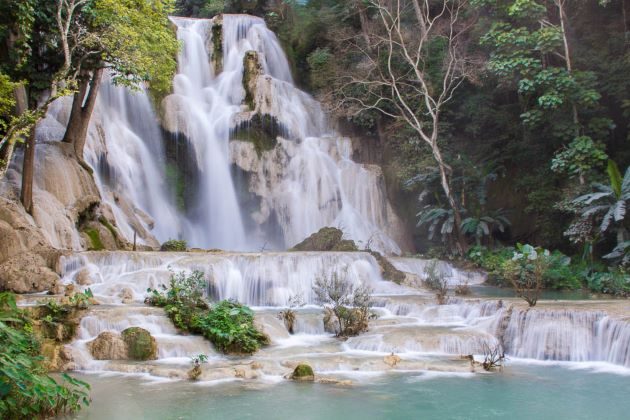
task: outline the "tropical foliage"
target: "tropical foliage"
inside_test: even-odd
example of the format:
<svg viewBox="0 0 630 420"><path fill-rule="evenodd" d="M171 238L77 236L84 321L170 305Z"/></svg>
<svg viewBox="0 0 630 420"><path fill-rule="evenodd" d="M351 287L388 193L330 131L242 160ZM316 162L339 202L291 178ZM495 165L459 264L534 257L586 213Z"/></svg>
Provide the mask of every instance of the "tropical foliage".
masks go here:
<svg viewBox="0 0 630 420"><path fill-rule="evenodd" d="M236 353L251 354L269 342L267 336L258 330L254 324L254 314L250 308L235 301L226 300L209 305L204 298L207 288L207 283L203 272L193 271L192 273L180 272L171 274L169 286L161 285L159 289L147 289L148 295L144 302L155 306L164 307L166 313L176 326L182 330L201 335L211 341L219 351L232 354Z"/></svg>
<svg viewBox="0 0 630 420"><path fill-rule="evenodd" d="M31 322L24 311L17 308L15 301L15 296L9 293L0 293L0 340L2 347L0 354L0 417L8 419L38 417L43 418L75 411L89 403L87 392L89 385L63 373L60 381L48 375L43 361L43 357L39 355L39 342L35 336Z"/></svg>

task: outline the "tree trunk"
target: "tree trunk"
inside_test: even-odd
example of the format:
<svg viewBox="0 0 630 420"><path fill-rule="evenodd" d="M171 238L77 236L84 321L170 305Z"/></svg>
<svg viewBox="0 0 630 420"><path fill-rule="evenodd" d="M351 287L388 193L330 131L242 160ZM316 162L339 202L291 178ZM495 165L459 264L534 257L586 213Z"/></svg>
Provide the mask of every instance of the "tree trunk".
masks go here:
<svg viewBox="0 0 630 420"><path fill-rule="evenodd" d="M31 129L29 136L25 144L25 148L23 160L21 196L21 201L25 209L29 214L33 215L33 190L34 172L35 150L35 125Z"/></svg>
<svg viewBox="0 0 630 420"><path fill-rule="evenodd" d="M357 1L357 6L360 20L360 24L362 35L369 51L371 49L371 45L369 35L369 21L366 8L362 0Z"/></svg>
<svg viewBox="0 0 630 420"><path fill-rule="evenodd" d="M84 151L90 119L95 106L104 68L98 68L93 73L90 79L87 77L81 81L79 90L74 96L72 108L68 125L62 142L73 144L74 152L75 156L80 164L86 169L92 171L84 161Z"/></svg>
<svg viewBox="0 0 630 420"><path fill-rule="evenodd" d="M456 238L456 243L457 251L462 255L467 251L468 245L466 239L462 234L460 228L462 220L460 210L453 193L450 187L450 183L448 177L448 170L447 166L444 162L439 148L437 145L437 140L435 137L432 142L432 151L439 168L441 184L446 197L453 212L454 223L453 230L454 237Z"/></svg>
<svg viewBox="0 0 630 420"><path fill-rule="evenodd" d="M11 162L15 146L16 138L15 133L15 127L10 127L5 136L0 143L0 181L6 173ZM19 84L14 90L15 105L14 114L15 116L19 116L27 110L28 103L26 90L23 84Z"/></svg>

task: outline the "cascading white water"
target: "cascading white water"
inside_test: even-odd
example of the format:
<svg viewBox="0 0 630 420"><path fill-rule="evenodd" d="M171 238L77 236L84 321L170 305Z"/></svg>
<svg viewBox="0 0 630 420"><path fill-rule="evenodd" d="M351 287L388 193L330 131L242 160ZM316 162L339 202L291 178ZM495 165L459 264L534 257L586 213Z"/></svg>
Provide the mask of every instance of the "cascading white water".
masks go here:
<svg viewBox="0 0 630 420"><path fill-rule="evenodd" d="M107 79L100 88L97 108L95 112L96 118L91 125L90 138L86 146L85 159L95 170L95 178L103 199L111 206L118 226L124 236L131 240L134 235L134 227L128 223L130 210L120 205L120 196L126 198L125 202L130 203L151 217L152 223L145 223L145 229L150 230L155 237L161 241L177 237L180 230L179 216L173 205L165 183L164 150L161 138L161 133L149 97L145 91L131 91L126 88L114 85Z"/></svg>
<svg viewBox="0 0 630 420"><path fill-rule="evenodd" d="M395 267L401 271L411 273L415 275L421 280L426 280L428 271L433 270L440 276L446 279L450 287L462 284L473 285L483 284L486 280L486 273L461 270L446 261L415 258L393 257L389 259Z"/></svg>
<svg viewBox="0 0 630 420"><path fill-rule="evenodd" d="M556 360L581 362L588 361L603 361L630 367L630 325L626 322L614 319L599 311L541 310L532 310L528 311L514 310L511 316L503 338L507 351L517 357L530 358L542 360Z"/></svg>
<svg viewBox="0 0 630 420"><path fill-rule="evenodd" d="M115 305L113 310L98 310L84 320L86 331L75 346L87 360L83 366L91 366L84 345L100 332L108 330L119 331L131 325L139 325L153 332L163 347L159 357L182 357L203 344L194 340L189 343L181 342L164 317L156 317L156 310L138 305L146 295L146 289L166 284L172 271L202 270L207 276L210 295L217 299L236 299L256 308L260 322L278 348L272 347L268 356L273 359L302 351L303 346L322 345L321 352L333 351L337 358L341 352L350 359L354 353L374 357L391 352L412 358L423 354L452 355L481 354L485 345L503 344L508 355L521 358L580 362L599 361L630 367L630 322L606 315L600 311L537 308L528 310L494 300L467 300L451 298L447 305L437 305L432 295L383 280L376 260L367 253L167 253L88 252L65 258L62 262L65 282L77 282L81 276L91 278L90 288L99 301ZM376 320L372 322L368 332L345 342L331 345L323 324L321 310L313 306L315 302L312 287L318 276L334 273L345 275L352 284L365 284L374 288ZM297 294L309 306L296 310L295 336L290 336L275 314ZM121 304L125 295L130 295L135 304Z"/></svg>
<svg viewBox="0 0 630 420"><path fill-rule="evenodd" d="M278 223L282 240L276 247L282 248L294 245L323 226L339 226L351 238L366 244L370 241L373 248L389 252L400 252L398 245L383 231L395 216L387 204L380 175L352 161L350 140L337 138L326 122L326 117L319 104L308 95L294 87L288 62L275 35L267 29L262 19L244 15L223 15L221 23L223 37L221 71L215 75L211 46L216 46L212 39L214 21L174 18L183 47L179 61L179 74L175 77L174 93L164 101L168 130L183 134L193 147L201 177L196 207L190 213L184 235L191 245L244 250L257 248L268 241L269 231L245 231L229 166L233 162L241 169L255 175L246 188L260 198L260 206L250 216L258 225L269 223L272 217ZM253 144L233 141L228 149L230 127L247 123L255 114L274 117L289 139L281 139L274 150L259 156L252 150L245 150ZM261 73L256 81L255 110L249 110L243 103L245 92L243 85L244 58L249 51L256 52Z"/></svg>
<svg viewBox="0 0 630 420"><path fill-rule="evenodd" d="M387 201L380 167L353 163L351 142L331 130L317 101L294 87L289 66L276 37L265 26L262 19L241 15L224 15L222 22L221 66L213 56L212 21L174 18L182 45L173 94L164 99L163 128L185 140L190 147L198 177L194 199L184 215L177 212L164 181L164 152L157 120L145 92L132 93L105 83L91 129L85 157L95 169L102 198L113 210L121 232L130 239L139 221L161 240L173 237L187 238L189 245L239 250L255 249L276 228L280 238L277 248L289 247L325 225L341 227L346 236L374 249L395 253L400 251L388 228L397 221ZM602 361L630 367L630 323L599 312L509 309L495 301L450 300L447 305L437 305L431 293L383 281L377 261L367 253L226 253L88 252L63 258L64 281L91 290L103 305L93 308L82 321L78 338L72 345L77 365L82 368L127 371L151 364L112 364L93 360L86 344L105 331L120 332L131 325L145 328L158 340L158 365L178 357L186 365L189 356L205 352L223 363L227 360L214 352L206 340L179 334L161 310L141 305L148 289L167 284L172 271L203 270L209 283L209 294L216 299L236 299L255 308L257 320L271 337L272 346L258 353L272 374L285 374L284 361L308 359L318 371L388 370L382 356L394 352L402 356L405 369L424 369L436 366L423 360L428 355L446 360L447 369L452 369L459 355L483 352L483 346L503 343L510 355L526 358L578 361ZM369 332L341 343L325 330L322 308L314 306L313 285L317 277L344 274L351 283L374 287L378 319L371 321ZM272 116L279 124L282 134L273 150L257 151L251 142L230 140L230 131L240 124L250 122L255 114ZM254 109L244 104L243 65L247 51L255 51L262 71L255 81ZM248 174L246 189L258 198L257 206L250 215L241 207L231 164ZM297 317L292 336L277 315L298 294L308 306L295 309ZM483 281L482 275L469 277L445 263L437 268L453 285L465 280L472 284ZM426 261L413 259L392 259L397 268L423 278ZM43 132L57 138L62 116L47 121ZM246 221L249 216L258 226L253 229ZM169 377L173 372L166 369L161 374Z"/></svg>
<svg viewBox="0 0 630 420"><path fill-rule="evenodd" d="M331 252L327 253L265 253L261 254L231 253L205 254L142 253L130 259L127 252L110 252L106 253L86 253L64 260L66 281L72 281L81 270L87 269L94 281L90 288L99 300L109 303L120 303L120 290L127 288L132 292L134 300L139 303L144 300L147 288L157 288L162 284L166 285L171 274L175 271L187 271L198 270L204 272L209 283L212 297L218 299L235 299L245 304L255 306L287 306L291 297L299 296L306 304L316 304L312 286L318 277L330 277L333 272L355 285L364 284L372 286L376 292L386 293L392 290L406 289L381 279L379 267L375 259L368 253Z"/></svg>
<svg viewBox="0 0 630 420"><path fill-rule="evenodd" d="M199 186L192 209L189 209L183 235L192 246L209 247L228 249L246 249L245 233L230 169L228 143L232 118L240 109L240 97L234 95L240 67L226 58L224 72L216 78L209 62L211 56L206 46L210 41L209 21L174 18L173 22L178 26L177 34L183 45L179 59L179 71L174 80L174 93L170 100L177 100L180 105L179 110L183 127L174 127L184 133L194 150L200 175Z"/></svg>

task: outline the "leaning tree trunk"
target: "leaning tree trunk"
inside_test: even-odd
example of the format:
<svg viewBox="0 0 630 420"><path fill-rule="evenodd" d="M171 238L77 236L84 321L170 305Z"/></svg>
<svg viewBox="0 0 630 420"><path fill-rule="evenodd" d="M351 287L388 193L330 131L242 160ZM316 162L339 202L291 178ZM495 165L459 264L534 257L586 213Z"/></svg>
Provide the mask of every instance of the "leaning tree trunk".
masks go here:
<svg viewBox="0 0 630 420"><path fill-rule="evenodd" d="M90 119L95 106L104 68L98 68L93 73L91 77L87 77L81 81L79 91L75 93L70 117L64 137L63 142L72 144L75 156L80 164L89 171L91 170L84 160L84 151Z"/></svg>
<svg viewBox="0 0 630 420"><path fill-rule="evenodd" d="M22 180L21 195L21 201L25 209L29 214L33 215L33 190L34 172L35 150L35 126L31 130L28 138L25 144L25 147L23 161Z"/></svg>

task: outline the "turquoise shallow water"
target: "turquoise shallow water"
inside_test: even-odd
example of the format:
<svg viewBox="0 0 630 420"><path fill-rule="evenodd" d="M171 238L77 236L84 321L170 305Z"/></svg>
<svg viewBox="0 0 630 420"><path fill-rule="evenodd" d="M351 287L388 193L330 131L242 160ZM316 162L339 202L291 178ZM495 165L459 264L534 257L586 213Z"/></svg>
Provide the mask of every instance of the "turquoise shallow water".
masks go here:
<svg viewBox="0 0 630 420"><path fill-rule="evenodd" d="M340 419L346 420L389 419L624 419L630 418L630 376L550 365L528 365L512 364L503 371L492 374L474 374L452 375L429 373L390 374L368 379L366 383L349 387L319 384L282 382L277 384L262 384L254 382L225 382L211 386L184 382L170 382L152 383L136 377L116 376L78 375L92 385L92 405L73 417L83 419Z"/></svg>

